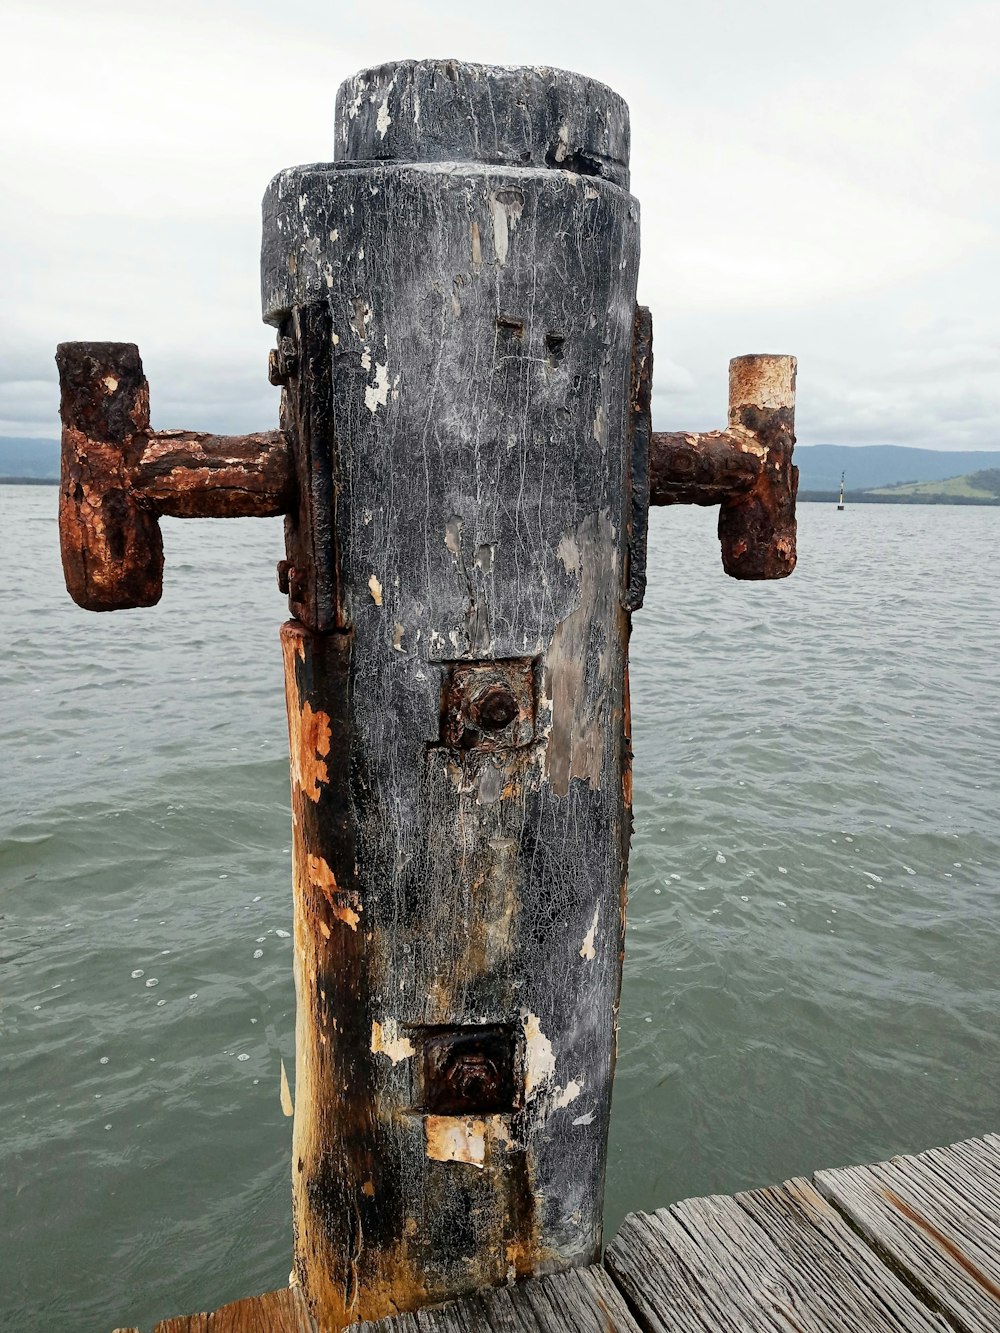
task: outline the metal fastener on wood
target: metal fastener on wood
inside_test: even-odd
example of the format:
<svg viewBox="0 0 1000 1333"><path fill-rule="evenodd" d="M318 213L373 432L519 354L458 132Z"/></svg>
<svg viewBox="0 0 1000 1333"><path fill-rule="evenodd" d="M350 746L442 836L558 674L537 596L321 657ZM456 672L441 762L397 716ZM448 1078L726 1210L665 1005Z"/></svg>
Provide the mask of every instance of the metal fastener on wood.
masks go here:
<svg viewBox="0 0 1000 1333"><path fill-rule="evenodd" d="M517 702L510 690L502 685L493 685L488 688L473 706L473 712L481 727L494 732L504 727L516 717L518 712Z"/></svg>
<svg viewBox="0 0 1000 1333"><path fill-rule="evenodd" d="M421 1109L427 1113L441 1115L482 1115L513 1111L516 1099L514 1076L515 1053L512 1030L497 1026L473 1026L466 1028L430 1030L422 1037L423 1053Z"/></svg>

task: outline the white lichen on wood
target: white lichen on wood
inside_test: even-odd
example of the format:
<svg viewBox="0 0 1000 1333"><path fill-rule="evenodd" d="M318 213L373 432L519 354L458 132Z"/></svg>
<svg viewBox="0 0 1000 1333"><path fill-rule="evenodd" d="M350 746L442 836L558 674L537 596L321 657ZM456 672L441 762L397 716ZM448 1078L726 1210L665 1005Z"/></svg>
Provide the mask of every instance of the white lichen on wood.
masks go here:
<svg viewBox="0 0 1000 1333"><path fill-rule="evenodd" d="M580 957L587 961L593 961L596 956L595 938L599 918L600 904L595 907L593 919L584 939L579 952Z"/></svg>
<svg viewBox="0 0 1000 1333"><path fill-rule="evenodd" d="M522 1010L521 1017L525 1042L524 1073L524 1091L525 1101L529 1101L553 1081L556 1066L555 1057L550 1040L542 1030L538 1016L527 1010Z"/></svg>

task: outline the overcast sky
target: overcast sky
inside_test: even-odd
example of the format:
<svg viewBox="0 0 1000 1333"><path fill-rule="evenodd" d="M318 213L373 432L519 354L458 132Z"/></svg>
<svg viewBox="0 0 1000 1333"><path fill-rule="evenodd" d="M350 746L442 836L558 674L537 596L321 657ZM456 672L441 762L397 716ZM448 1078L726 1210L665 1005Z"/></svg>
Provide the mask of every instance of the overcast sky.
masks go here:
<svg viewBox="0 0 1000 1333"><path fill-rule="evenodd" d="M470 6L467 0L379 0L348 5L317 0L164 0L160 4L4 0L4 55L0 102L0 240L4 280L0 342L0 435L57 436L54 345L65 338L137 341L151 382L154 425L241 432L275 425L278 393L266 381L266 356L274 333L259 322L259 201L269 178L284 165L332 158L334 97L339 81L361 68L395 58L432 57L563 66L600 78L626 97L632 113L632 187L642 204L641 300L653 308L656 334L655 424L658 429L705 428L723 424L728 358L749 351L793 352L799 356L799 442L888 443L1000 449L1000 257L998 209L1000 5L955 0L669 0L665 3L509 0L501 6Z"/></svg>

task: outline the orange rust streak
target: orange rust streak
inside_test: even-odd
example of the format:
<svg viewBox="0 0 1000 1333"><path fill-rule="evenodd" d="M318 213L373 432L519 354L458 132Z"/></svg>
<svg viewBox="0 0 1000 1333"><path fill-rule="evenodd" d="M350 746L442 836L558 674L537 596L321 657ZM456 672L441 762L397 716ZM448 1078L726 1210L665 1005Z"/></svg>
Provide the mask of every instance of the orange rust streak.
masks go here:
<svg viewBox="0 0 1000 1333"><path fill-rule="evenodd" d="M888 1203L911 1222L926 1235L995 1300L1000 1301L1000 1286L961 1251L957 1244L888 1187L881 1187L881 1193Z"/></svg>
<svg viewBox="0 0 1000 1333"><path fill-rule="evenodd" d="M334 873L324 858L310 853L307 857L309 876L312 883L323 892L328 901L332 904L334 900L333 896L339 889Z"/></svg>
<svg viewBox="0 0 1000 1333"><path fill-rule="evenodd" d="M307 854L307 869L310 883L321 891L334 916L356 931L362 910L360 900L356 892L349 890L343 890L338 886L334 873L324 858L311 854Z"/></svg>
<svg viewBox="0 0 1000 1333"><path fill-rule="evenodd" d="M328 715L320 711L314 711L307 701L302 707L300 723L299 784L304 794L314 801L319 801L319 784L328 782L328 773L325 757L330 753L331 729Z"/></svg>
<svg viewBox="0 0 1000 1333"><path fill-rule="evenodd" d="M331 731L329 715L312 708L308 701L300 703L298 686L295 670L295 656L303 653L303 628L296 622L289 622L282 626L281 636L285 676L289 731L290 761L293 787L314 802L319 800L321 785L328 781L327 757L330 751Z"/></svg>

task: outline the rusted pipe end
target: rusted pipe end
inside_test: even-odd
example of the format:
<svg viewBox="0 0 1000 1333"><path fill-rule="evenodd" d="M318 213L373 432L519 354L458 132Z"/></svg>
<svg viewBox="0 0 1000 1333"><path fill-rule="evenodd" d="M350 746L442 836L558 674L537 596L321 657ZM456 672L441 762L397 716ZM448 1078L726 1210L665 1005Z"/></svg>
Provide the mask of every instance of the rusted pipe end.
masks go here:
<svg viewBox="0 0 1000 1333"><path fill-rule="evenodd" d="M751 490L759 475L762 466L760 456L746 448L745 439L722 432L694 433L655 433L651 435L649 451L649 503L653 505L688 504L711 506L727 502Z"/></svg>
<svg viewBox="0 0 1000 1333"><path fill-rule="evenodd" d="M62 561L67 589L75 602L86 610L101 611L151 606L159 600L162 589L163 550L156 517L136 505L130 486L130 473L147 439L149 424L149 392L137 346L132 343L60 343L55 356L60 376L62 433L59 523Z"/></svg>
<svg viewBox="0 0 1000 1333"><path fill-rule="evenodd" d="M134 343L60 343L56 353L61 389L62 448L61 453L60 542L66 587L74 601L86 610L101 611L146 607L156 604L162 593L163 551L158 518L165 514L186 517L268 516L288 513L295 501L295 471L286 436L281 430L229 437L189 431L150 431L149 387Z"/></svg>
<svg viewBox="0 0 1000 1333"><path fill-rule="evenodd" d="M789 410L794 413L795 401L797 360L794 356L767 354L752 354L733 358L729 366L729 425L741 425L741 414L744 409L750 407L765 411Z"/></svg>

